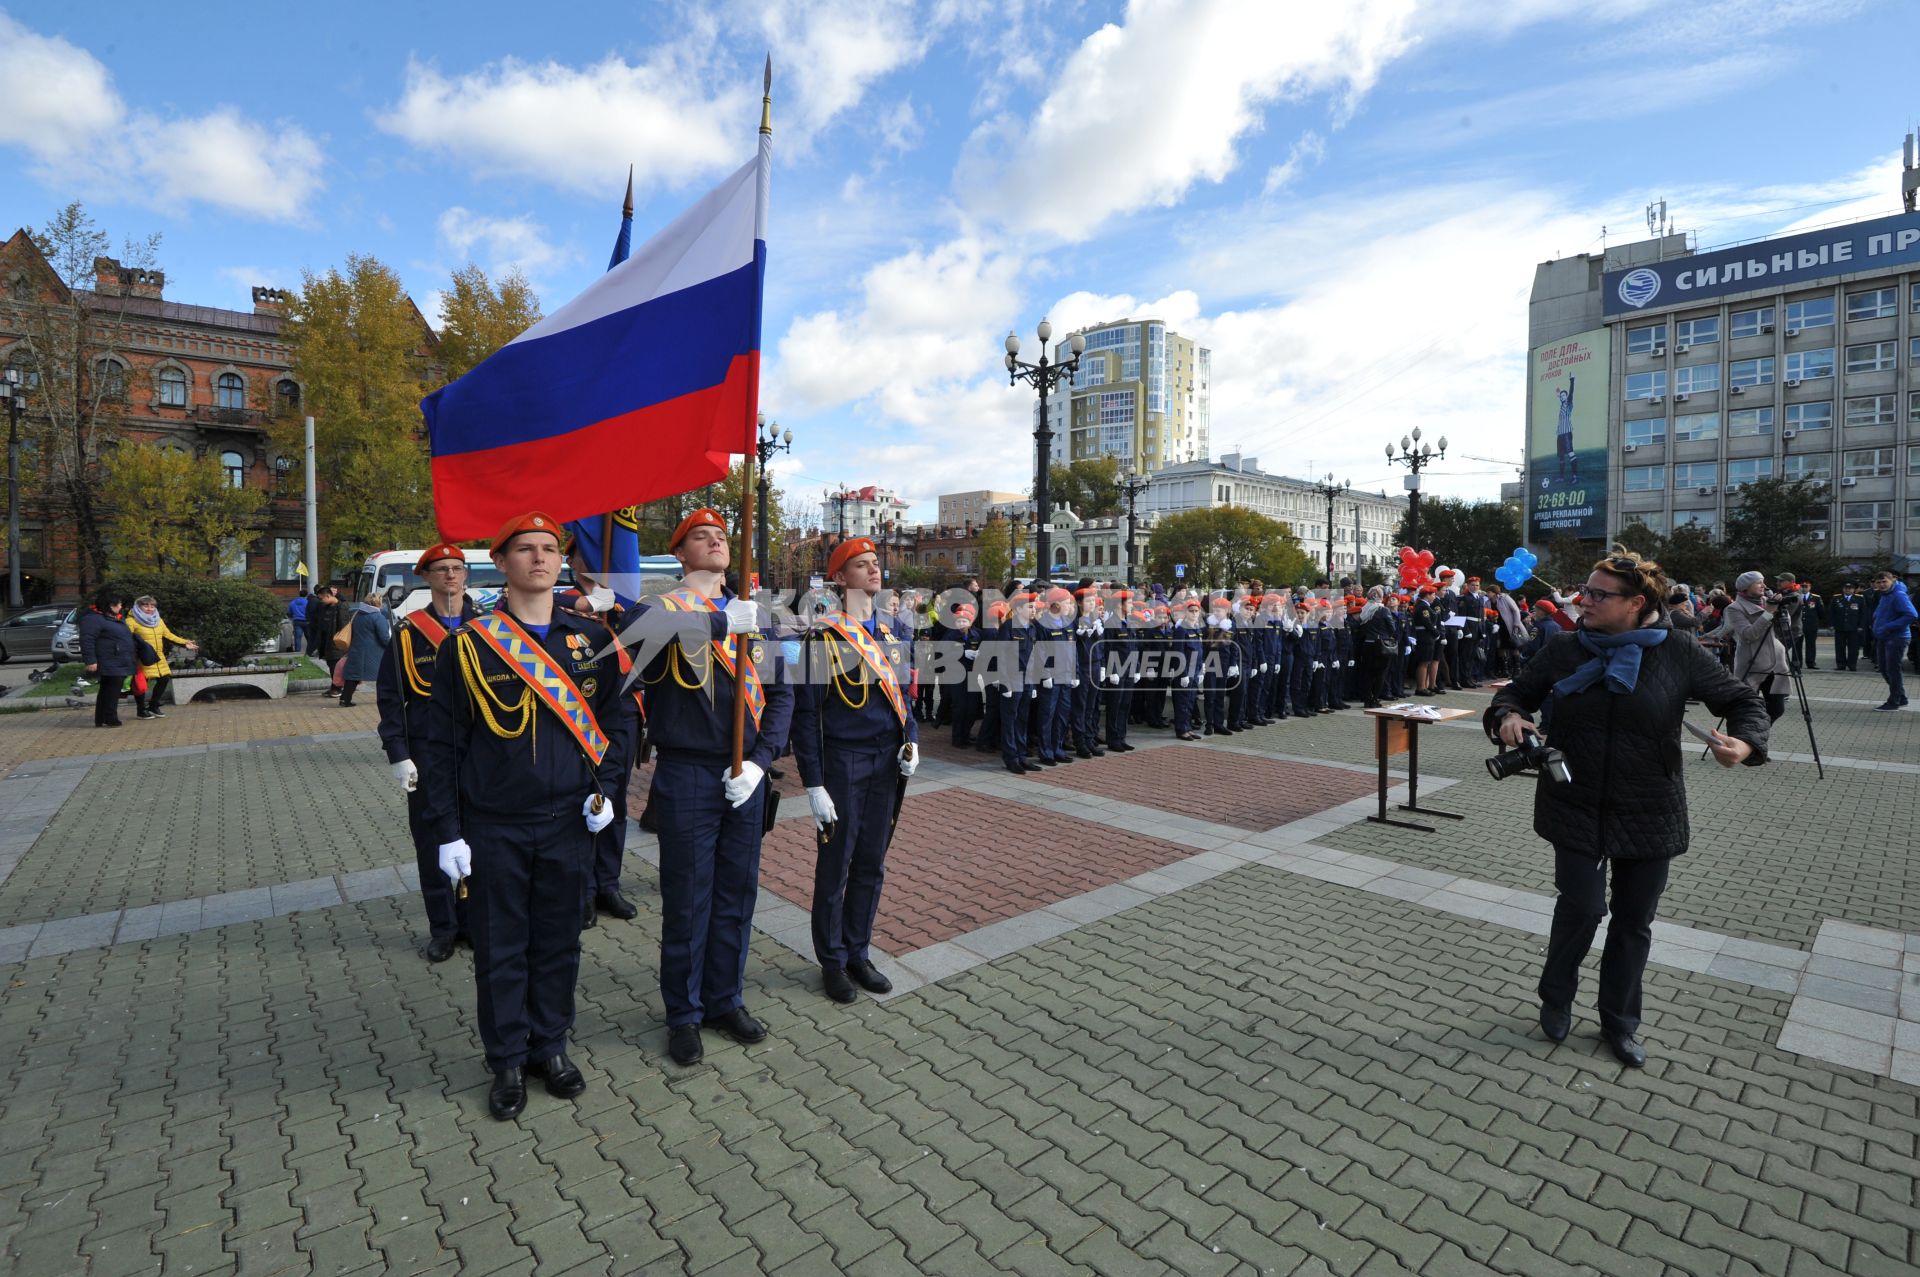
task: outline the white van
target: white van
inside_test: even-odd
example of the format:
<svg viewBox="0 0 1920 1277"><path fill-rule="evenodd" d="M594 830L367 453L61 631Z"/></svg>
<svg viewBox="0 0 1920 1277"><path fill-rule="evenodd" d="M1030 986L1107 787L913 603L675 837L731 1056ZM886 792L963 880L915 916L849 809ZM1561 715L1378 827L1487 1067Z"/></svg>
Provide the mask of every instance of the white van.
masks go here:
<svg viewBox="0 0 1920 1277"><path fill-rule="evenodd" d="M378 553L370 556L354 579L352 602L357 602L376 590L385 598L398 618L427 605L432 595L426 581L412 570L424 548L415 550L398 550ZM470 548L463 551L469 570L467 592L479 609L487 610L497 603L505 584L504 574L493 564L489 551L484 548Z"/></svg>

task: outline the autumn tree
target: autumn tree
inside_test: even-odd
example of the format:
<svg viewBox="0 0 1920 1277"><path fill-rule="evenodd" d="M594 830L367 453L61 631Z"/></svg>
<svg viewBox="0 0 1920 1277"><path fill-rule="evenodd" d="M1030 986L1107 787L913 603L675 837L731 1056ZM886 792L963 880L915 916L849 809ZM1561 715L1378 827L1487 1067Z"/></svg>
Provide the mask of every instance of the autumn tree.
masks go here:
<svg viewBox="0 0 1920 1277"><path fill-rule="evenodd" d="M263 490L234 485L217 459L151 443L125 443L111 450L103 466L101 505L114 518L108 551L113 572L205 570L215 574L234 546L249 540L267 499Z"/></svg>
<svg viewBox="0 0 1920 1277"><path fill-rule="evenodd" d="M1287 524L1236 506L1197 509L1161 518L1153 531L1147 555L1153 579L1171 585L1177 578L1189 586L1227 588L1243 578L1257 578L1268 583L1304 582L1315 567ZM1176 578L1175 566L1185 564L1185 577Z"/></svg>
<svg viewBox="0 0 1920 1277"><path fill-rule="evenodd" d="M450 289L443 297L438 357L446 381L454 381L542 319L539 300L528 281L516 268L506 271L495 286L480 266L471 263L453 272Z"/></svg>
<svg viewBox="0 0 1920 1277"><path fill-rule="evenodd" d="M1457 498L1427 498L1420 502L1418 549L1433 549L1437 562L1459 567L1469 575L1487 576L1511 554L1522 539L1518 513L1514 508L1495 501L1472 502ZM1407 545L1407 515L1403 515L1394 535L1396 546Z"/></svg>
<svg viewBox="0 0 1920 1277"><path fill-rule="evenodd" d="M1120 462L1118 457L1112 455L1073 461L1069 464L1052 464L1049 468L1050 505L1068 507L1084 519L1111 517L1122 512L1122 494L1118 485ZM1037 499L1037 494L1029 492L1030 498Z"/></svg>
<svg viewBox="0 0 1920 1277"><path fill-rule="evenodd" d="M124 425L130 366L124 354L130 289L95 290L98 269L114 269L129 277L153 269L160 237L126 241L118 261L105 257L111 241L78 200L60 209L32 239L44 263L17 275L4 292L5 328L19 336L4 352L6 365L19 371L28 393L23 426L42 467L44 512L50 522L63 522L71 529L79 548L78 573L83 594L105 578L109 564L100 493L104 449Z"/></svg>

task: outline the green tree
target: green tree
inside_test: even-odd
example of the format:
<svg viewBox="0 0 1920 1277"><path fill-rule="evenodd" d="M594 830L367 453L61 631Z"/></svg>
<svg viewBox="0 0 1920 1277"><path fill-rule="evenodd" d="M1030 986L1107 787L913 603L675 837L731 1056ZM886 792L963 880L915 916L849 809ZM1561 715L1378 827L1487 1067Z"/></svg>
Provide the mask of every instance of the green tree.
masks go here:
<svg viewBox="0 0 1920 1277"><path fill-rule="evenodd" d="M1748 483L1741 488L1739 505L1728 512L1725 541L1730 567L1763 570L1771 578L1782 572L1791 572L1798 578L1824 583L1840 575L1841 562L1827 551L1825 542L1812 539L1812 529L1830 523L1832 491L1823 480L1767 478Z"/></svg>
<svg viewBox="0 0 1920 1277"><path fill-rule="evenodd" d="M171 630L200 643L202 655L217 666L238 665L250 657L259 643L277 634L284 604L272 593L250 582L207 577L203 574L152 574L130 573L113 576L111 582L128 600L150 594L159 602Z"/></svg>
<svg viewBox="0 0 1920 1277"><path fill-rule="evenodd" d="M427 544L437 536L432 512L430 464L418 401L444 380L433 335L392 270L372 256L350 255L344 268L304 274L301 293L290 302L284 334L292 348L295 374L304 387L305 403L316 419L316 469L325 498L318 504L324 563L316 566L323 581L359 564L370 551ZM280 425L281 444L294 449L299 425L291 420Z"/></svg>
<svg viewBox="0 0 1920 1277"><path fill-rule="evenodd" d="M1256 577L1268 583L1303 582L1314 567L1286 524L1239 507L1200 508L1162 518L1153 530L1147 556L1152 579L1171 586L1176 581L1175 565L1186 564L1185 585L1226 589L1242 578Z"/></svg>
<svg viewBox="0 0 1920 1277"><path fill-rule="evenodd" d="M1069 464L1052 464L1049 468L1050 505L1070 507L1083 518L1111 517L1122 512L1123 502L1118 483L1121 462L1114 455L1074 461ZM1037 495L1030 491L1029 498Z"/></svg>
<svg viewBox="0 0 1920 1277"><path fill-rule="evenodd" d="M1008 579L1011 571L1008 524L1003 516L990 515L980 534L979 576L984 589L1000 589Z"/></svg>
<svg viewBox="0 0 1920 1277"><path fill-rule="evenodd" d="M1602 550L1599 543L1583 540L1569 532L1560 532L1548 542L1547 552L1536 569L1536 576L1563 593L1572 593L1584 582L1594 561L1600 557Z"/></svg>
<svg viewBox="0 0 1920 1277"><path fill-rule="evenodd" d="M1522 533L1516 511L1498 502L1472 502L1457 498L1422 499L1419 520L1420 549L1432 548L1437 562L1461 568L1466 574L1487 577L1522 543ZM1395 546L1409 544L1406 515L1395 532Z"/></svg>
<svg viewBox="0 0 1920 1277"><path fill-rule="evenodd" d="M32 239L42 259L10 297L8 327L17 338L7 349L7 364L21 371L28 393L22 432L38 458L45 482L40 501L47 522L67 525L79 544L78 573L83 594L104 579L109 568L101 494L103 456L123 428L131 368L124 352L133 332L126 321L131 289L96 289L96 270L116 268L131 276L153 269L160 237L126 241L118 261L105 257L111 241L78 200L61 208Z"/></svg>
<svg viewBox="0 0 1920 1277"><path fill-rule="evenodd" d="M1694 523L1685 523L1662 539L1658 559L1669 580L1686 583L1704 589L1727 578L1728 560L1725 551L1714 539L1710 531Z"/></svg>
<svg viewBox="0 0 1920 1277"><path fill-rule="evenodd" d="M1639 554L1643 557L1664 561L1661 557L1664 552L1664 539L1641 522L1625 526L1616 541L1618 548Z"/></svg>
<svg viewBox="0 0 1920 1277"><path fill-rule="evenodd" d="M438 353L447 381L457 379L542 319L539 298L519 270L508 270L495 285L478 265L470 264L453 272L450 291L443 298Z"/></svg>

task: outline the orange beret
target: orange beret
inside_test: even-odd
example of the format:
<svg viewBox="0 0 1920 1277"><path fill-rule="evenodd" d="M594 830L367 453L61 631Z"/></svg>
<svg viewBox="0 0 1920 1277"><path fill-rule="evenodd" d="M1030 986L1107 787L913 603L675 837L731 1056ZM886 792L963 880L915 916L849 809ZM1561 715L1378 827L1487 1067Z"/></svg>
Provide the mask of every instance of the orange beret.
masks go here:
<svg viewBox="0 0 1920 1277"><path fill-rule="evenodd" d="M1154 609L1156 615L1164 617L1170 616L1171 608L1165 603L1155 604Z"/></svg>
<svg viewBox="0 0 1920 1277"><path fill-rule="evenodd" d="M842 542L834 550L829 558L826 571L830 577L836 574L852 559L864 553L877 553L877 548L871 539L863 537L855 537Z"/></svg>
<svg viewBox="0 0 1920 1277"><path fill-rule="evenodd" d="M557 542L564 542L565 534L560 522L541 512L533 511L509 520L492 541L490 549L492 553L499 554L515 536L530 532L545 532L554 537Z"/></svg>
<svg viewBox="0 0 1920 1277"><path fill-rule="evenodd" d="M1154 619L1154 611L1150 608L1142 607L1133 611L1132 620L1144 624L1151 624Z"/></svg>
<svg viewBox="0 0 1920 1277"><path fill-rule="evenodd" d="M413 569L415 574L424 574L428 565L438 560L451 558L465 563L465 554L460 548L449 543L440 543L430 547L417 559Z"/></svg>
<svg viewBox="0 0 1920 1277"><path fill-rule="evenodd" d="M976 608L970 604L962 603L955 606L952 610L955 617L966 617L970 618L976 616Z"/></svg>
<svg viewBox="0 0 1920 1277"><path fill-rule="evenodd" d="M1091 586L1077 588L1073 593L1076 598L1080 598L1090 596L1099 597L1101 592L1097 587Z"/></svg>
<svg viewBox="0 0 1920 1277"><path fill-rule="evenodd" d="M1113 597L1119 600L1131 600L1134 596L1132 591L1126 588L1122 588L1115 591Z"/></svg>
<svg viewBox="0 0 1920 1277"><path fill-rule="evenodd" d="M1003 619L1009 612L1007 603L1003 601L994 601L988 605L988 614L990 619Z"/></svg>
<svg viewBox="0 0 1920 1277"><path fill-rule="evenodd" d="M1211 606L1216 609L1230 609L1232 606L1232 601L1228 598L1224 596L1218 596L1212 599Z"/></svg>
<svg viewBox="0 0 1920 1277"><path fill-rule="evenodd" d="M1072 600L1074 594L1063 587L1055 586L1048 589L1045 594L1045 599L1049 604Z"/></svg>
<svg viewBox="0 0 1920 1277"><path fill-rule="evenodd" d="M687 515L676 527L670 539L668 546L669 551L674 550L695 527L709 526L719 528L724 533L727 528L725 521L718 512L710 508L700 508Z"/></svg>

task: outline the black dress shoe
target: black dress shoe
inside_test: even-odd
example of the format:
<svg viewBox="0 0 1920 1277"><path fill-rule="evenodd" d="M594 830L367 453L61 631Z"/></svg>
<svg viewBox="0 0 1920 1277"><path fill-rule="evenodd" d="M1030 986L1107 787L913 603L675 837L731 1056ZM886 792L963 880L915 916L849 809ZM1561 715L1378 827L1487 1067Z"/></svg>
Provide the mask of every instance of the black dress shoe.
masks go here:
<svg viewBox="0 0 1920 1277"><path fill-rule="evenodd" d="M526 1089L521 1068L510 1068L497 1071L489 1096L489 1113L496 1120L506 1121L516 1117L524 1110L526 1102Z"/></svg>
<svg viewBox="0 0 1920 1277"><path fill-rule="evenodd" d="M863 988L874 994L886 994L892 992L893 988L892 982L869 961L852 961L847 964L846 973Z"/></svg>
<svg viewBox="0 0 1920 1277"><path fill-rule="evenodd" d="M527 1071L533 1075L544 1078L547 1092L556 1098L569 1099L576 1097L584 1091L586 1083L580 1070L561 1052L544 1061L529 1064Z"/></svg>
<svg viewBox="0 0 1920 1277"><path fill-rule="evenodd" d="M1078 748L1075 752L1076 756L1081 759L1089 759L1094 756L1091 750L1084 748Z"/></svg>
<svg viewBox="0 0 1920 1277"><path fill-rule="evenodd" d="M1542 1003L1539 1017L1542 1030L1549 1041L1556 1043L1564 1041L1570 1032L1571 1022L1571 1007Z"/></svg>
<svg viewBox="0 0 1920 1277"><path fill-rule="evenodd" d="M452 935L435 935L430 938L425 957L431 964L445 961L452 957L456 947L457 939Z"/></svg>
<svg viewBox="0 0 1920 1277"><path fill-rule="evenodd" d="M1122 742L1122 743L1110 746L1109 751L1118 753L1131 752L1137 748L1129 743Z"/></svg>
<svg viewBox="0 0 1920 1277"><path fill-rule="evenodd" d="M849 1004L855 1001L857 994L845 968L828 966L823 968L823 984L826 995L836 1003Z"/></svg>
<svg viewBox="0 0 1920 1277"><path fill-rule="evenodd" d="M741 1007L719 1015L707 1017L704 1022L704 1027L711 1028L743 1044L753 1044L763 1041L767 1036L767 1029Z"/></svg>
<svg viewBox="0 0 1920 1277"><path fill-rule="evenodd" d="M1631 1034L1605 1034L1606 1041L1616 1058L1625 1066L1636 1069L1645 1067L1647 1056L1644 1046Z"/></svg>
<svg viewBox="0 0 1920 1277"><path fill-rule="evenodd" d="M671 1026L669 1033L669 1054L674 1063L684 1067L700 1061L703 1056L703 1045L699 1026L691 1024Z"/></svg>
<svg viewBox="0 0 1920 1277"><path fill-rule="evenodd" d="M1029 769L1022 763L1016 761L1005 764L1006 770L1015 775L1024 775Z"/></svg>
<svg viewBox="0 0 1920 1277"><path fill-rule="evenodd" d="M620 920L630 921L637 917L638 909L622 895L616 887L598 892L594 902L598 909Z"/></svg>
<svg viewBox="0 0 1920 1277"><path fill-rule="evenodd" d="M1091 756L1095 758L1104 757L1108 751L1104 748L1096 747L1091 750Z"/></svg>
<svg viewBox="0 0 1920 1277"><path fill-rule="evenodd" d="M1046 757L1038 759L1038 765L1050 767L1057 765L1058 760Z"/></svg>
<svg viewBox="0 0 1920 1277"><path fill-rule="evenodd" d="M589 900L583 906L581 925L582 930L597 928L597 917L593 902Z"/></svg>

